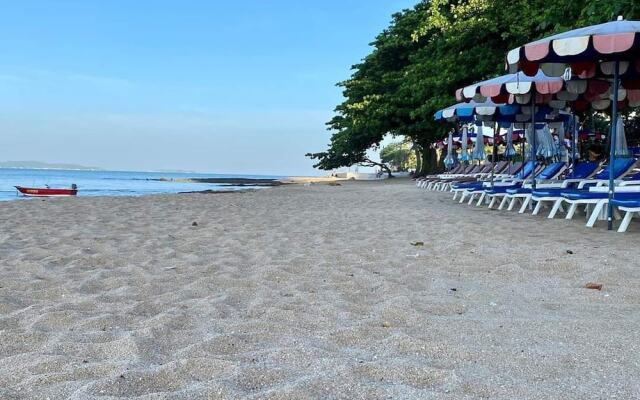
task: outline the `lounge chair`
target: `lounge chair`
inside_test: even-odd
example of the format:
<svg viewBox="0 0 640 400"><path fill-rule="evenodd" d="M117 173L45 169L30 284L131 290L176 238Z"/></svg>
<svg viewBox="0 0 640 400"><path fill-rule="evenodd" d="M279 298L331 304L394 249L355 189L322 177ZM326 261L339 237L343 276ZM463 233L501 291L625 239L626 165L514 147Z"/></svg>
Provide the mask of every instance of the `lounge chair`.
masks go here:
<svg viewBox="0 0 640 400"><path fill-rule="evenodd" d="M486 198L490 199L489 208L492 208L498 198L502 198L506 193L506 189L520 187L523 181L529 178L532 173L537 173L539 165L536 161L531 160L526 162L518 174L512 178L496 182L493 183L493 187L491 187L490 183L485 183L482 189L471 193L470 203L472 202L476 195L480 194L477 205L481 205Z"/></svg>
<svg viewBox="0 0 640 400"><path fill-rule="evenodd" d="M571 220L578 206L583 205L587 208L591 205L595 205L604 197L597 192L590 192L588 187L606 184L608 185L609 171L608 164L607 164L591 178L579 180L571 179L565 180L569 183L577 184L577 189L551 187L547 188L538 188L532 192L532 200L538 202L534 208L533 215L537 215L545 202L555 202L547 218L554 218L557 213L562 207L564 202L570 205L566 218ZM636 166L637 161L632 158L620 158L615 160L614 165L614 178L619 179L631 173ZM591 222L592 227L595 220Z"/></svg>
<svg viewBox="0 0 640 400"><path fill-rule="evenodd" d="M472 182L476 182L480 180L485 179L491 175L492 169L495 176L501 174L508 166L508 161L502 161L493 166L490 164L485 164L485 167L479 172L475 174L464 177L458 178L453 180L445 181L441 182L438 188L438 190L444 191L451 190L454 184L467 183Z"/></svg>
<svg viewBox="0 0 640 400"><path fill-rule="evenodd" d="M458 194L464 195L460 202L463 202L466 196L463 192L471 192L477 190L482 190L485 180L473 180L475 181L458 182L451 185L451 192L455 193L452 200L456 200ZM517 175L522 168L523 164L522 162L515 162L517 163L508 164L500 171L494 174L495 181L502 181L508 179L513 179L517 178Z"/></svg>
<svg viewBox="0 0 640 400"><path fill-rule="evenodd" d="M431 189L431 186L436 183L441 181L445 179L451 179L455 177L460 177L481 169L483 167L480 165L470 165L466 166L460 165L451 171L439 174L431 175L424 177L419 187L422 188Z"/></svg>
<svg viewBox="0 0 640 400"><path fill-rule="evenodd" d="M636 213L640 214L640 193L636 193L635 196L629 196L623 199L618 196L611 200L611 204L619 210L625 212L625 216L624 216L620 225L617 232L621 233L626 232L631 221L633 217Z"/></svg>
<svg viewBox="0 0 640 400"><path fill-rule="evenodd" d="M432 174L434 175L429 175L422 177L417 178L416 181L416 186L420 188L431 180L440 178L438 177L445 174ZM466 169L470 169L469 166L461 164L456 165L452 170L447 172L446 174L456 174L463 173Z"/></svg>
<svg viewBox="0 0 640 400"><path fill-rule="evenodd" d="M522 205L519 210L519 213L523 213L529 205L532 194L532 188L531 184L525 185L521 187L507 189L505 194L497 210L502 210L509 201L509 205L508 210L511 211L520 199ZM566 164L563 162L555 162L546 166L541 172L536 175L536 183L540 182L541 183L555 180L566 170Z"/></svg>

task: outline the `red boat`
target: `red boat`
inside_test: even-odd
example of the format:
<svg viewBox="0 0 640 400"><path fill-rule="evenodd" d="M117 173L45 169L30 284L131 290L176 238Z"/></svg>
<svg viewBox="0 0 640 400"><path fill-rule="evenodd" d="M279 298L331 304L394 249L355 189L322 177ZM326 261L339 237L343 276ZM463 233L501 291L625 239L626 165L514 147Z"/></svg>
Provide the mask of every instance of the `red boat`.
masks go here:
<svg viewBox="0 0 640 400"><path fill-rule="evenodd" d="M15 186L19 193L25 196L32 197L55 197L72 196L76 196L78 191L77 187L74 183L70 189L44 188L30 188L18 186Z"/></svg>

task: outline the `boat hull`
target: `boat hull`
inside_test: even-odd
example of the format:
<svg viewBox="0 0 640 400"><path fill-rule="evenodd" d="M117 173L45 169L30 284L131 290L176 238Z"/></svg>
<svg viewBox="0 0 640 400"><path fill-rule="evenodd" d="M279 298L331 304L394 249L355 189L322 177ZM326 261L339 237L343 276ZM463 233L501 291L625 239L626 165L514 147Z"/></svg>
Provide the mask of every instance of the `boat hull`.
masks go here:
<svg viewBox="0 0 640 400"><path fill-rule="evenodd" d="M29 197L63 197L76 196L78 191L77 189L64 189L42 188L31 188L16 186L16 188L20 194Z"/></svg>

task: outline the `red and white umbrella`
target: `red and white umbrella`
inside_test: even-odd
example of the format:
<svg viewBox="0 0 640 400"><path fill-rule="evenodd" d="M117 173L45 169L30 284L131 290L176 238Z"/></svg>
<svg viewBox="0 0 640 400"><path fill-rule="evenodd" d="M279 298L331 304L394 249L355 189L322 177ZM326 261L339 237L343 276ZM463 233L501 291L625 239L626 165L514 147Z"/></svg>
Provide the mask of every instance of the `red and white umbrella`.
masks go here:
<svg viewBox="0 0 640 400"><path fill-rule="evenodd" d="M615 62L619 61L619 73L624 74L634 72L640 73L640 21L619 20L581 28L558 34L529 43L507 52L507 64L509 72L523 71L526 75L535 76L540 68L548 76L562 76L567 68L571 68L573 74L582 78L589 78L599 75L610 76L614 74Z"/></svg>
<svg viewBox="0 0 640 400"><path fill-rule="evenodd" d="M603 107L609 102L611 106L611 116L610 153L609 200L613 199L615 189L614 180L614 170L616 151L619 101L636 96L635 92L629 95L628 90L640 89L636 83L621 85L621 80L640 74L640 21L626 21L619 17L617 21L581 28L555 35L529 43L508 52L506 57L508 70L513 73L520 71L529 76L535 76L540 69L548 76L564 76L568 81L573 74L584 79L602 76L613 78L609 91L610 95L600 99ZM608 229L612 230L612 203L609 201L608 214ZM630 104L636 104L636 98Z"/></svg>
<svg viewBox="0 0 640 400"><path fill-rule="evenodd" d="M566 81L559 77L549 77L539 69L535 76L531 77L522 72L513 73L473 84L457 90L456 95L458 101L467 101L483 102L490 100L495 103L516 104L531 104L531 96L535 95L535 104L540 105L546 105L556 109L563 109L569 107L578 111L583 111L589 108L599 111L607 109L611 106L612 92L612 83L605 79L575 79ZM618 95L618 108L628 107L640 107L640 80L623 80Z"/></svg>

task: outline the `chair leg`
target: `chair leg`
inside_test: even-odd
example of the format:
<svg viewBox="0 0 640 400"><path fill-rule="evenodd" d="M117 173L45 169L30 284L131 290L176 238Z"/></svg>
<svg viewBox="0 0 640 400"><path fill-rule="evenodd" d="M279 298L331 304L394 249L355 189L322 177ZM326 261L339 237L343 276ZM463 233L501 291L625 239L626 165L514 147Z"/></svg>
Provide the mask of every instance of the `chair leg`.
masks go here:
<svg viewBox="0 0 640 400"><path fill-rule="evenodd" d="M544 202L542 201L538 201L534 209L533 210L532 215L538 215L539 212Z"/></svg>
<svg viewBox="0 0 640 400"><path fill-rule="evenodd" d="M457 191L452 192L454 193L453 199L451 199L455 201L457 197L459 192Z"/></svg>
<svg viewBox="0 0 640 400"><path fill-rule="evenodd" d="M569 208L566 215L565 219L569 220L572 219L578 207L578 203L572 203Z"/></svg>
<svg viewBox="0 0 640 400"><path fill-rule="evenodd" d="M493 209L493 208L497 202L497 197L493 196L492 196L488 206L489 209ZM499 211L501 209L500 206L503 203L501 202L498 208Z"/></svg>
<svg viewBox="0 0 640 400"><path fill-rule="evenodd" d="M481 206L485 198L486 194L485 192L482 192L477 202L476 206Z"/></svg>
<svg viewBox="0 0 640 400"><path fill-rule="evenodd" d="M557 199L554 204L548 216L549 219L553 219L561 206L563 201L563 199Z"/></svg>
<svg viewBox="0 0 640 400"><path fill-rule="evenodd" d="M468 192L467 191L463 191L461 196L460 199L459 203L462 204L465 200L468 194Z"/></svg>
<svg viewBox="0 0 640 400"><path fill-rule="evenodd" d="M469 202L468 200L468 205L470 205L474 202L475 198L475 193L472 192L470 195Z"/></svg>
<svg viewBox="0 0 640 400"><path fill-rule="evenodd" d="M503 210L507 202L508 199L505 195L499 205L498 210Z"/></svg>
<svg viewBox="0 0 640 400"><path fill-rule="evenodd" d="M617 232L621 233L626 232L633 216L634 212L635 211L627 211L619 227Z"/></svg>
<svg viewBox="0 0 640 400"><path fill-rule="evenodd" d="M620 213L618 209L616 208L614 208L613 211L613 215L614 219L618 220L622 218Z"/></svg>
<svg viewBox="0 0 640 400"><path fill-rule="evenodd" d="M599 216L602 210L604 205L608 203L602 201L598 201L600 202L596 203L587 222L586 226L590 228L593 227Z"/></svg>
<svg viewBox="0 0 640 400"><path fill-rule="evenodd" d="M519 211L520 214L523 214L526 210L530 203L531 197L529 196L525 196L522 202L522 205Z"/></svg>

